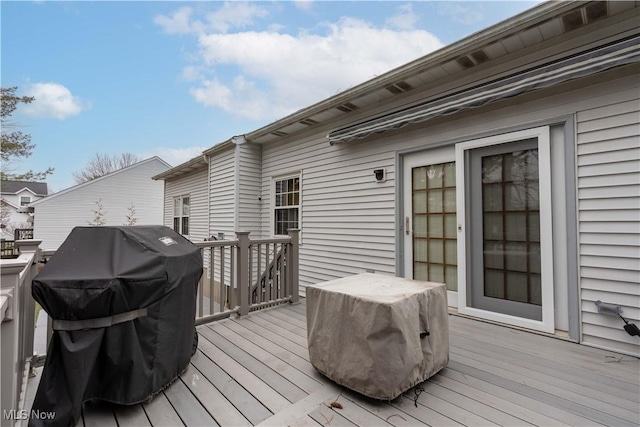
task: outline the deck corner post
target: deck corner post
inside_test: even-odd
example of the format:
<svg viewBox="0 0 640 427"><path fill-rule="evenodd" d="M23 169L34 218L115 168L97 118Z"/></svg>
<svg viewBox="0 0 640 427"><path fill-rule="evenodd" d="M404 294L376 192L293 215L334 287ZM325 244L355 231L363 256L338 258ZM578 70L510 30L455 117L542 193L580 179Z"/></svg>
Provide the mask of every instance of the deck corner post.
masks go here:
<svg viewBox="0 0 640 427"><path fill-rule="evenodd" d="M290 252L288 262L290 266L289 271L291 298L291 303L295 304L299 303L299 229L287 229L288 233L291 239L290 246Z"/></svg>
<svg viewBox="0 0 640 427"><path fill-rule="evenodd" d="M238 314L242 316L249 314L249 291L248 262L250 246L250 241L249 236L250 232L246 231L236 231L235 233L238 241L237 250L237 266L236 283L239 300L239 307Z"/></svg>

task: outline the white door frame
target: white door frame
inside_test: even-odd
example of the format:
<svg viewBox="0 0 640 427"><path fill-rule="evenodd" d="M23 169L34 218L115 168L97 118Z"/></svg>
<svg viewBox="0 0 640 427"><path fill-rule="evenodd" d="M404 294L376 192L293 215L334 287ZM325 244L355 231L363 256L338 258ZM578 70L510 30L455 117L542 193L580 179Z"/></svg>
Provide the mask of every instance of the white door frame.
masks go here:
<svg viewBox="0 0 640 427"><path fill-rule="evenodd" d="M457 215L458 221L458 311L463 314L550 333L554 333L555 329L554 318L553 251L552 227L550 131L548 126L544 126L525 130L493 136L460 143L455 145ZM469 236L467 231L465 178L467 179L469 169L466 160L468 152L473 149L523 140L536 138L538 142L539 168L540 228L542 295L542 320L540 321L480 309L469 306L470 298L467 298L467 244Z"/></svg>

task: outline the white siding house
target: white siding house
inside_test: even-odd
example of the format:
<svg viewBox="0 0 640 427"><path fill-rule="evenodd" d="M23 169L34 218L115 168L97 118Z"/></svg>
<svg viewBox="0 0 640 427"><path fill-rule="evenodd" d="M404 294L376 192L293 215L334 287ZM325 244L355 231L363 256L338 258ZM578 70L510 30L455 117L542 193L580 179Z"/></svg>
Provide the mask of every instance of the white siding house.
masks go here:
<svg viewBox="0 0 640 427"><path fill-rule="evenodd" d="M16 181L7 180L0 183L2 218L2 238L13 240L13 230L23 228L31 228L32 226L30 215L26 210L30 203L47 196L48 192L47 184L43 182L38 182Z"/></svg>
<svg viewBox="0 0 640 427"><path fill-rule="evenodd" d="M636 2L548 2L424 57L247 134L234 137L203 153L209 164L209 232L244 229L266 238L294 225L301 229L300 282L302 286L366 271L447 283L451 309L462 314L536 331L640 357L640 337L627 335L620 317L598 312L598 300L634 323L640 322L640 7ZM173 180L193 180L187 164L174 168L165 175L167 194Z"/></svg>
<svg viewBox="0 0 640 427"><path fill-rule="evenodd" d="M169 170L171 166L158 157L153 157L90 181L69 188L39 200L30 205L34 210L34 238L42 240L42 248L46 250L56 250L75 226L90 226L95 219L98 204L102 205L102 211L106 225L126 225L132 207L135 211L136 225L163 224L164 197L162 184L151 179L154 175Z"/></svg>

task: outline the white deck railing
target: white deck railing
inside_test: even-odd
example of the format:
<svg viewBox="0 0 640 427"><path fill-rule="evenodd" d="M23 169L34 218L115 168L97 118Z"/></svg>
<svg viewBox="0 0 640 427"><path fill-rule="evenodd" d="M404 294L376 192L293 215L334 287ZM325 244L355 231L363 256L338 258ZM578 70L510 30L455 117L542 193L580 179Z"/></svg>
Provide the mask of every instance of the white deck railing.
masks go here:
<svg viewBox="0 0 640 427"><path fill-rule="evenodd" d="M289 230L289 236L267 239L251 239L248 232L236 232L236 240L209 241L196 243L202 249L205 271L199 285L196 312L196 324L201 324L227 317L233 313L245 315L252 311L286 302L296 303L299 299L298 274L298 230Z"/></svg>
<svg viewBox="0 0 640 427"><path fill-rule="evenodd" d="M22 410L19 406L23 399L31 362L34 352L35 308L35 302L31 295L31 282L37 271L37 263L40 259L41 253L38 240L23 240L14 242L20 251L17 259L4 259L0 261L1 275L0 288L1 312L0 337L1 343L0 347L1 391L2 425L9 423L9 418L5 417L5 413Z"/></svg>

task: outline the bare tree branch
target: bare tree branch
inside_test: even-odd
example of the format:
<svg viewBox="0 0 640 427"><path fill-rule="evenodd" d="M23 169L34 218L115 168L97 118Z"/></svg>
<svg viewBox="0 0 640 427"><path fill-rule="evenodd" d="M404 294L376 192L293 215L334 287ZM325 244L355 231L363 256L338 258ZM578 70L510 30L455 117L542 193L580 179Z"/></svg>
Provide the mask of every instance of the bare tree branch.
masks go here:
<svg viewBox="0 0 640 427"><path fill-rule="evenodd" d="M123 153L119 155L111 155L97 153L82 170L72 173L77 184L87 182L115 171L132 165L140 161L139 157L130 153Z"/></svg>

